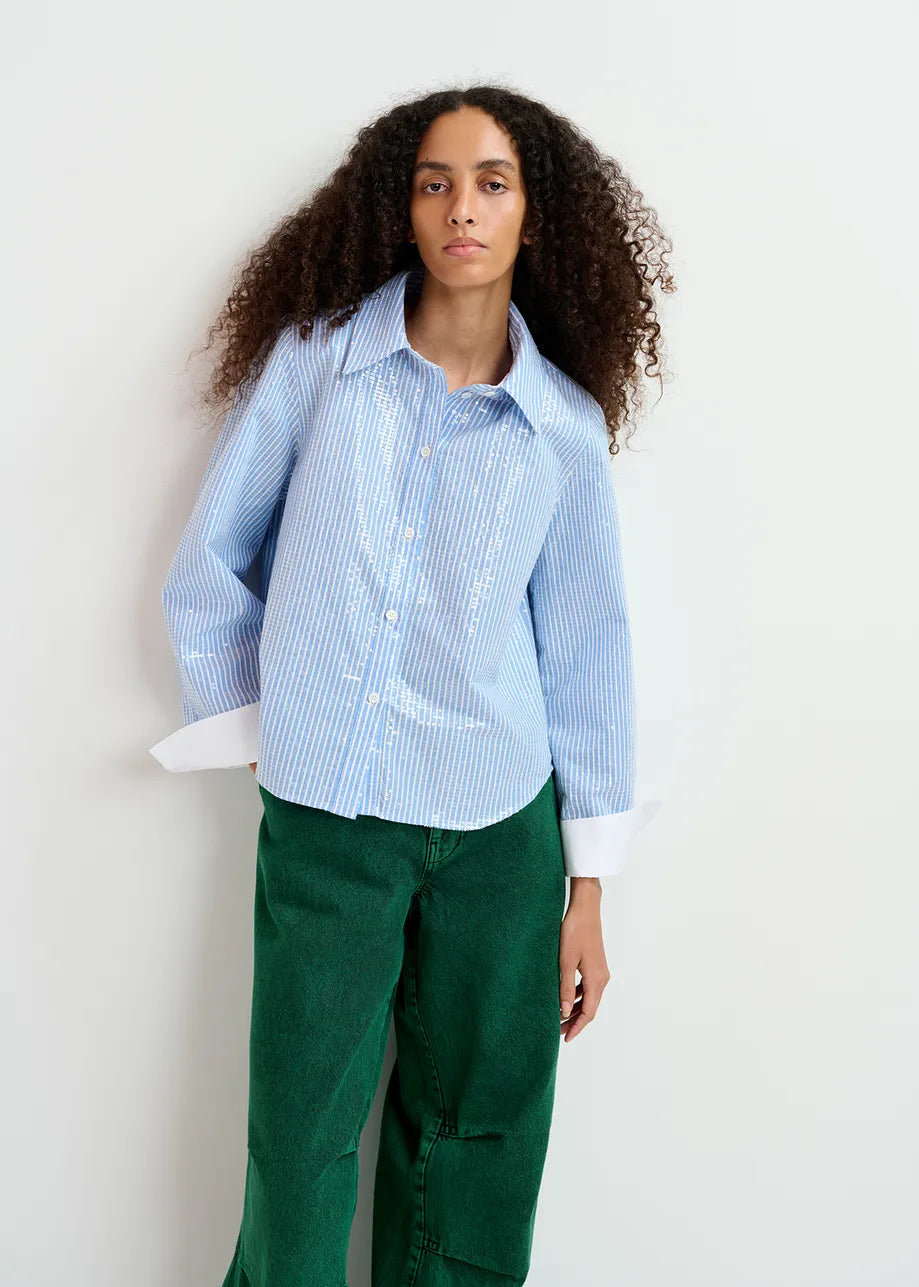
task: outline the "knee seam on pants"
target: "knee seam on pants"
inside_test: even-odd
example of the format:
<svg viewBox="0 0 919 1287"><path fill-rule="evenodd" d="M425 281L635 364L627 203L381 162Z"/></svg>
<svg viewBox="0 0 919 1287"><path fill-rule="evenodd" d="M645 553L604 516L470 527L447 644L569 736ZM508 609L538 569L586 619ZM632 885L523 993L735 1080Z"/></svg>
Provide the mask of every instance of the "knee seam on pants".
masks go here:
<svg viewBox="0 0 919 1287"><path fill-rule="evenodd" d="M480 1270L484 1270L490 1275L508 1284L521 1284L524 1280L512 1275L506 1275L491 1267L481 1265L474 1261L447 1251L443 1248L431 1237L424 1235L421 1243L423 1251L435 1254L446 1260L454 1260Z"/></svg>

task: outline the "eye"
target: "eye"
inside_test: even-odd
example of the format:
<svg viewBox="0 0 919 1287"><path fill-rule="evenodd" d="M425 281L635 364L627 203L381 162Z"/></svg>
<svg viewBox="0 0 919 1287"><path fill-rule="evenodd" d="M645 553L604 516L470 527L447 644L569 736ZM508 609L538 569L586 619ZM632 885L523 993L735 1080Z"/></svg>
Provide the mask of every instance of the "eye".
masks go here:
<svg viewBox="0 0 919 1287"><path fill-rule="evenodd" d="M431 181L422 187L421 191L425 192L434 187L438 187L442 188L446 186L443 181ZM500 189L507 190L506 186L500 181L492 180L486 182L486 186L492 188L493 192L495 187Z"/></svg>

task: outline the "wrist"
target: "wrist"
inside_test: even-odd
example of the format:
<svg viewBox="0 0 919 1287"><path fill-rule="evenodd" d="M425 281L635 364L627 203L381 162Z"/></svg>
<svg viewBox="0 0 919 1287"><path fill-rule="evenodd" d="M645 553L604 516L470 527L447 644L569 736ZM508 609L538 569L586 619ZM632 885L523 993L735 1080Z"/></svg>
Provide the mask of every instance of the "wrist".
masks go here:
<svg viewBox="0 0 919 1287"><path fill-rule="evenodd" d="M570 876L570 899L583 898L595 899L601 897L602 889L599 876Z"/></svg>

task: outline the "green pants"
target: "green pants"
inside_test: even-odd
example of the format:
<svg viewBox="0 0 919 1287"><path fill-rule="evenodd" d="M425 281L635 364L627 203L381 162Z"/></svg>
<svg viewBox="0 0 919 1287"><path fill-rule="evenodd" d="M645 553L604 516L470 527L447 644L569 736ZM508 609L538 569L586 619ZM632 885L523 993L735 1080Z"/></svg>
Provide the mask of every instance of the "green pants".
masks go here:
<svg viewBox="0 0 919 1287"><path fill-rule="evenodd" d="M346 1287L346 1257L357 1194L359 1139L379 1082L392 1017L398 1050L384 1098L374 1187L372 1287L506 1287L526 1281L550 1127L560 1040L558 953L566 886L553 773L536 797L517 813L477 830L455 831L359 815L353 819L281 799L259 786L265 810L259 825L254 910L254 970L251 1018L247 1169L240 1233L223 1287Z"/></svg>

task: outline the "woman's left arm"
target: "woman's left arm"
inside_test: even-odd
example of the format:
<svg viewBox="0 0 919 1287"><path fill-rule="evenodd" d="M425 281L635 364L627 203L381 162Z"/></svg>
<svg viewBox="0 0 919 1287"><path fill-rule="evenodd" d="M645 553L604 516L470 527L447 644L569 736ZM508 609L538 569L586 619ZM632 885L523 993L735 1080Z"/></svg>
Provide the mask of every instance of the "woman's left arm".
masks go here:
<svg viewBox="0 0 919 1287"><path fill-rule="evenodd" d="M662 805L660 799L635 803L635 700L630 629L616 497L610 465L606 427L601 408L594 401L586 445L566 479L527 589L546 708L548 733L559 803L560 832L566 873L570 879L570 899L562 926L560 960L560 1006L567 1041L592 1020L609 977L602 939L600 876L620 874L633 836ZM576 986L575 971L581 972L581 983Z"/></svg>
<svg viewBox="0 0 919 1287"><path fill-rule="evenodd" d="M599 877L571 877L571 890L568 907L562 923L559 956L561 1030L567 1043L595 1017L604 990L610 978L603 942L600 912L601 888ZM580 983L575 983L575 970L581 973Z"/></svg>

